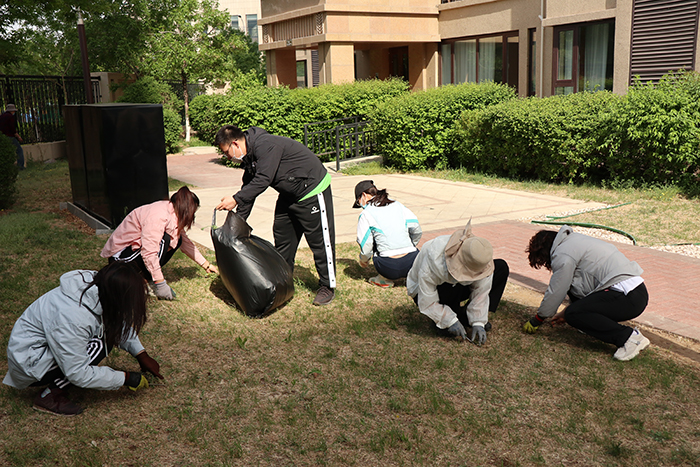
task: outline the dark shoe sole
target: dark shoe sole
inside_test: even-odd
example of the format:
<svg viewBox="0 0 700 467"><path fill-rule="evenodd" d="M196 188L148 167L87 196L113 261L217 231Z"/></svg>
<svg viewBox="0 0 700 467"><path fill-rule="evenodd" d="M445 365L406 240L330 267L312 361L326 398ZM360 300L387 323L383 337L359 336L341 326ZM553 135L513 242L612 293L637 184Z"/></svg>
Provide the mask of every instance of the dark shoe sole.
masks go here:
<svg viewBox="0 0 700 467"><path fill-rule="evenodd" d="M313 305L318 306L324 306L329 304L333 301L334 297L334 295L330 300L323 302L322 302L315 300L313 301Z"/></svg>
<svg viewBox="0 0 700 467"><path fill-rule="evenodd" d="M330 300L326 302L321 302L313 301L313 305L316 306L325 306L330 304L333 300L332 298L331 300Z"/></svg>

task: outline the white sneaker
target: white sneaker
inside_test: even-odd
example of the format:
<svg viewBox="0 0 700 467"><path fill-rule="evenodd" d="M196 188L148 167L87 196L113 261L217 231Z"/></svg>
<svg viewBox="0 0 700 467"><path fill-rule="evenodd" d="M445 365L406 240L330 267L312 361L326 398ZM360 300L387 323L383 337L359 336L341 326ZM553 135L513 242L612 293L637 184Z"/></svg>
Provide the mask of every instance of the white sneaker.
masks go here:
<svg viewBox="0 0 700 467"><path fill-rule="evenodd" d="M646 348L651 342L636 329L635 328L632 334L623 346L618 348L616 352L614 353L613 358L620 361L629 361L638 355L640 351Z"/></svg>

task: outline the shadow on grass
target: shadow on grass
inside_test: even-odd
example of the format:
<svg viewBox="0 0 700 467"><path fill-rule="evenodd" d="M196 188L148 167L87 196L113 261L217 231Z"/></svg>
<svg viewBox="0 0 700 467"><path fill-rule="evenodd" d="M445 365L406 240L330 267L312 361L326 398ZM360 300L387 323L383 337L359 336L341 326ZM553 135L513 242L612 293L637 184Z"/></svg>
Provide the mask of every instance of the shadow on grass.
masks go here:
<svg viewBox="0 0 700 467"><path fill-rule="evenodd" d="M369 266L365 268L362 267L357 260L350 259L344 258L337 258L337 263L344 266L343 267L342 273L346 276L352 279L357 280L364 280L371 275L377 274L373 266Z"/></svg>
<svg viewBox="0 0 700 467"><path fill-rule="evenodd" d="M293 276L295 287L302 287L314 292L318 289L319 278L310 268L302 266L295 264Z"/></svg>
<svg viewBox="0 0 700 467"><path fill-rule="evenodd" d="M176 283L182 280L191 280L197 278L199 275L200 266L178 266L168 267L166 266L163 270L164 276L168 276L166 279L168 283Z"/></svg>

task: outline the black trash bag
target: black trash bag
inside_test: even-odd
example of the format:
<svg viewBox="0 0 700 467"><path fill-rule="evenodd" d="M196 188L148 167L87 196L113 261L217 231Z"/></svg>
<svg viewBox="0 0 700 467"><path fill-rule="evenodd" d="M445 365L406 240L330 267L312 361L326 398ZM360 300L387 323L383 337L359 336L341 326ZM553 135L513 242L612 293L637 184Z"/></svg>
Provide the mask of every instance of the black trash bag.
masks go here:
<svg viewBox="0 0 700 467"><path fill-rule="evenodd" d="M216 209L212 221L211 234L216 256L217 264L222 281L242 311L250 317L261 317L270 313L291 299L294 294L293 271L287 263L270 242L251 234L252 229L242 217L230 211L222 227L216 228Z"/></svg>

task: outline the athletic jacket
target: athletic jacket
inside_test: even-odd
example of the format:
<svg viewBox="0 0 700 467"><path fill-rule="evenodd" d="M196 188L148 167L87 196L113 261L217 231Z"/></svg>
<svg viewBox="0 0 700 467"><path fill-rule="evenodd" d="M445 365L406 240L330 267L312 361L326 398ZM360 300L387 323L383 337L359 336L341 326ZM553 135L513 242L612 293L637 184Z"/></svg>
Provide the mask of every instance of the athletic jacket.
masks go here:
<svg viewBox="0 0 700 467"><path fill-rule="evenodd" d="M171 237L170 248L176 248L180 239L177 230L178 220L171 201L158 201L150 204L141 206L131 211L112 234L101 252L101 257L108 258L117 254L130 245L134 251L140 249L142 258L154 281L159 282L164 280L158 257L159 247L165 232ZM184 254L201 266L207 261L183 231L181 248Z"/></svg>
<svg viewBox="0 0 700 467"><path fill-rule="evenodd" d="M46 293L29 306L16 322L10 336L7 350L8 372L2 383L21 389L41 380L46 373L57 365L70 382L79 387L106 390L116 390L125 383L125 373L105 366L91 366L87 350L88 340L95 338L103 338L102 310L96 285L91 287L81 296L86 287L93 279L97 271L77 270L63 274L60 279L60 286ZM119 347L136 357L144 348L137 336L132 333Z"/></svg>
<svg viewBox="0 0 700 467"><path fill-rule="evenodd" d="M569 226L563 226L559 231L552 245L551 256L552 276L537 314L544 319L553 316L569 291L577 298L582 298L607 288L622 281L642 274L643 270L638 264L627 259L615 246L604 241L574 232Z"/></svg>
<svg viewBox="0 0 700 467"><path fill-rule="evenodd" d="M449 306L440 304L437 286L445 283L467 285L471 285L471 294L466 312L471 326L484 326L488 321L489 296L493 279L493 274L476 281L459 282L448 272L445 256L445 248L451 235L443 235L425 243L415 260L406 280L407 291L409 296L416 298L420 312L431 318L441 330L449 327L458 321L457 315Z"/></svg>
<svg viewBox="0 0 700 467"><path fill-rule="evenodd" d="M320 184L328 174L326 169L317 156L301 143L289 138L273 135L258 127L252 127L244 132L246 140L246 154L242 159L244 167L243 185L240 191L233 196L237 204L237 213L247 220L253 206L255 199L269 187L273 188L282 196L290 198L294 202L298 201Z"/></svg>
<svg viewBox="0 0 700 467"><path fill-rule="evenodd" d="M422 235L422 230L414 213L397 201L384 206L373 205L370 201L364 208L358 220L357 235L357 241L361 249L361 255L366 259L370 259L376 249L378 256L389 257L410 253L416 250L416 246L419 242Z"/></svg>
<svg viewBox="0 0 700 467"><path fill-rule="evenodd" d="M17 133L17 120L16 115L8 111L0 114L0 132L13 139Z"/></svg>

